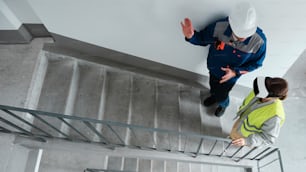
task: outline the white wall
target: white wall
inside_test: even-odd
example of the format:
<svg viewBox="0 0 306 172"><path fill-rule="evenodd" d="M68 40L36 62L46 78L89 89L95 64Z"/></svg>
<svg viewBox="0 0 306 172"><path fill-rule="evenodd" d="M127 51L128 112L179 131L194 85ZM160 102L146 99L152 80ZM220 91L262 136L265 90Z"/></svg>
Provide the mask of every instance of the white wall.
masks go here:
<svg viewBox="0 0 306 172"><path fill-rule="evenodd" d="M19 19L21 23L33 23L38 24L36 23L41 23L40 19L37 16L30 5L29 4L27 0L1 0L5 2L10 9L16 16Z"/></svg>
<svg viewBox="0 0 306 172"><path fill-rule="evenodd" d="M237 0L230 1L226 0L205 1L201 0L156 0L152 1L136 0L93 0L89 1L83 0L28 0L34 10L49 31L83 41L119 51L197 73L207 76L206 61L207 48L194 46L184 41L180 26L180 22L186 16L191 18L196 29L203 28L206 24L219 16L223 16L227 14L232 6ZM264 63L264 67L254 72L242 77L239 82L245 86L250 86L254 77L258 75L283 76L287 70L294 62L306 47L306 23L304 22L306 13L305 7L306 3L301 0L282 1L274 0L258 0L253 2L258 11L259 21L259 26L263 28L268 40L268 46L267 57Z"/></svg>
<svg viewBox="0 0 306 172"><path fill-rule="evenodd" d="M20 25L21 27L21 22L19 20L3 0L0 0L0 30L14 30L19 29Z"/></svg>

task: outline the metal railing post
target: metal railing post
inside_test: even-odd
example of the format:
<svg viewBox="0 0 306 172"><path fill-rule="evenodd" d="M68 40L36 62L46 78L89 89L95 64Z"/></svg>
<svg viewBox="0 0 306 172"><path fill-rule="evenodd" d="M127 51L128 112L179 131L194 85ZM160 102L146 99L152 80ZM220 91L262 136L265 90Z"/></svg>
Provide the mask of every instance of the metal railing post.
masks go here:
<svg viewBox="0 0 306 172"><path fill-rule="evenodd" d="M281 171L281 172L285 172L284 171L282 160L281 153L279 149L277 150L278 154L278 157L280 165Z"/></svg>
<svg viewBox="0 0 306 172"><path fill-rule="evenodd" d="M110 143L102 134L97 131L95 127L94 127L87 121L83 121L84 124L89 128L104 141L101 141L106 144L109 144Z"/></svg>
<svg viewBox="0 0 306 172"><path fill-rule="evenodd" d="M197 149L197 151L194 157L197 157L199 153L203 143L204 139L202 137L199 144L199 145Z"/></svg>
<svg viewBox="0 0 306 172"><path fill-rule="evenodd" d="M60 117L56 117L63 122L77 133L84 138L86 142L91 142L91 140L83 134L68 122L62 118Z"/></svg>

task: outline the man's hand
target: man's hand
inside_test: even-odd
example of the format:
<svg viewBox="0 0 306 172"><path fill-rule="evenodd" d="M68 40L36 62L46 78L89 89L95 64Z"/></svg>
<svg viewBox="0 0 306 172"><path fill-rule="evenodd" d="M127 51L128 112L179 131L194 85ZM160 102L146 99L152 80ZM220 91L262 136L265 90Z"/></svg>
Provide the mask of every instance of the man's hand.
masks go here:
<svg viewBox="0 0 306 172"><path fill-rule="evenodd" d="M194 28L193 28L191 20L189 18L185 18L184 20L184 24L182 21L181 24L183 33L185 37L189 39L193 36L194 32Z"/></svg>
<svg viewBox="0 0 306 172"><path fill-rule="evenodd" d="M232 144L238 146L245 146L246 144L245 138L238 138L240 139L236 139L232 141Z"/></svg>
<svg viewBox="0 0 306 172"><path fill-rule="evenodd" d="M219 82L219 83L223 83L227 81L236 76L236 75L235 71L228 67L224 68L225 67L221 67L221 70L225 71L225 75L223 76L222 77L220 81Z"/></svg>

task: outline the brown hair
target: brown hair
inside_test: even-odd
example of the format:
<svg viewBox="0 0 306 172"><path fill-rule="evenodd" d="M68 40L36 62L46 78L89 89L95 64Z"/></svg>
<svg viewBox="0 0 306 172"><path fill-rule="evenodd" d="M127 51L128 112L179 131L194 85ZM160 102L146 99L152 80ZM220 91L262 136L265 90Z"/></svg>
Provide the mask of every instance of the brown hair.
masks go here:
<svg viewBox="0 0 306 172"><path fill-rule="evenodd" d="M282 78L275 77L273 78L267 77L266 81L266 85L268 92L269 90L269 96L267 97L277 97L281 100L283 100L287 97L288 91L288 84L286 80Z"/></svg>

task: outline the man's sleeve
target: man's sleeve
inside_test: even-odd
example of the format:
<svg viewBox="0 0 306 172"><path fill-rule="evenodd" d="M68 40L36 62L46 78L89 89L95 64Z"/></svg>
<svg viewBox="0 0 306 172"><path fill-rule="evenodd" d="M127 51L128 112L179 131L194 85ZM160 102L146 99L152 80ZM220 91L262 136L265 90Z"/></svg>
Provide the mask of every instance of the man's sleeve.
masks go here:
<svg viewBox="0 0 306 172"><path fill-rule="evenodd" d="M246 145L251 146L257 146L268 145L273 144L278 136L280 131L280 127L281 119L277 116L274 117L270 119L265 122L264 123L261 129L262 129L262 132L260 133L253 134L246 138Z"/></svg>
<svg viewBox="0 0 306 172"><path fill-rule="evenodd" d="M194 33L193 37L189 39L185 38L185 40L195 45L208 46L206 45L214 43L214 39L213 36L216 23L215 23L208 25L208 26L199 32L198 31L194 31Z"/></svg>

